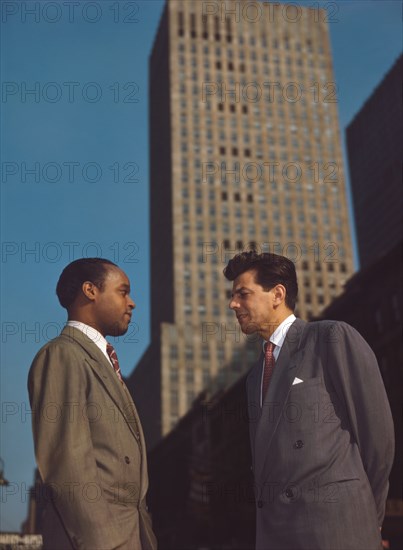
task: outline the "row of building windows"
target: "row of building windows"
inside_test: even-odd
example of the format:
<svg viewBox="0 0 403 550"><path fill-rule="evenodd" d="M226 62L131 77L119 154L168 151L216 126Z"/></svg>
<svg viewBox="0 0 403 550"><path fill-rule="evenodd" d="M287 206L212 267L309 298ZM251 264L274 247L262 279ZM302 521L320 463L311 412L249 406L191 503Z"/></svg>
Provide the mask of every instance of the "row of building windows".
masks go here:
<svg viewBox="0 0 403 550"><path fill-rule="evenodd" d="M281 138L297 139L297 135L289 136L290 129L294 134L303 133L307 136L313 134L320 145L322 136L323 141L327 140L326 147L332 142L334 134L330 115L315 110L311 112L304 110L297 113L279 108L274 115L272 108L265 109L254 108L255 112L251 113L246 105L230 102L217 104L217 111L224 111L226 107L230 114L238 112L251 115L247 117L226 116L220 115L214 119L197 107L190 118L189 113L185 110L178 115L181 135L188 135L188 128L191 121L194 127L193 132L196 138L200 138L201 122L206 129L202 131L208 140L213 138L213 121L215 132L221 141L227 139L225 129L226 125L235 130L240 126L244 130L243 135L239 135L239 131L232 133L232 139L238 135L240 140L250 141L248 130L255 129L255 138L263 140L262 130L267 129L267 141L270 145L277 135ZM305 145L311 143L311 141L305 141ZM306 124L309 119L312 125ZM212 110L208 107L207 112Z"/></svg>
<svg viewBox="0 0 403 550"><path fill-rule="evenodd" d="M237 58L244 59L246 58L248 50L246 48L234 49L231 47L223 47L219 45L211 46L209 44L205 44L193 42L187 44L181 41L178 45L178 51L180 54L184 54L188 51L196 57L205 59L214 56L217 58L221 58L225 57L231 59ZM266 49L258 47L257 50L249 49L249 55L253 52L258 53L257 57L261 57L262 60L266 62L272 61L278 63L290 56L285 56L281 53L274 52L273 49ZM326 66L324 57L315 55L309 50L301 59L313 61L315 60L315 64L320 66L323 68ZM253 36L248 39L253 41L254 37ZM244 40L243 35L240 40Z"/></svg>
<svg viewBox="0 0 403 550"><path fill-rule="evenodd" d="M286 129L286 125L295 127L295 133L299 131L307 133L311 132L319 136L325 134L326 138L333 134L331 123L332 119L329 113L325 112L318 108L312 110L300 108L298 112L291 107L284 110L281 106L275 109L262 103L249 107L241 102L233 101L201 104L197 101L193 106L193 116L189 117L189 106L185 106L178 116L179 121L182 130L186 130L192 120L194 126L200 128L200 121L206 128L213 125L223 129L226 125L236 129L240 125L244 130L253 127L261 132L262 127L269 129L273 132L278 133ZM214 117L214 122L211 114L213 104L218 112L228 111L229 115ZM312 120L315 124L311 126L307 126L306 120ZM231 114L238 113L249 117L230 116ZM287 122L281 119L288 119Z"/></svg>
<svg viewBox="0 0 403 550"><path fill-rule="evenodd" d="M198 33L195 13L190 13L189 24L189 34L192 39L197 39L200 35L205 41L211 38L218 42L224 40L228 43L233 43L233 38L231 24L231 19L225 18L225 29L220 23L219 17L215 16L213 21L214 25L213 29L208 29L208 20L206 16L201 16L202 30ZM270 46L275 49L282 48L287 51L292 49L298 52L314 52L312 38L306 38L304 42L298 41L291 43L289 36L286 34L280 38L276 37L270 40ZM180 10L177 15L178 35L180 37L186 36L186 29L184 13ZM259 44L256 35L250 35L247 40L243 33L239 33L238 38L239 44L250 43L248 44L253 47ZM260 37L260 44L265 48L269 47L268 33L262 33ZM319 54L323 54L324 50L322 44L318 43L316 49Z"/></svg>
<svg viewBox="0 0 403 550"><path fill-rule="evenodd" d="M171 416L172 414L176 420L178 413L179 399L178 394L178 390L174 389L171 389L170 398L170 402ZM195 392L192 390L187 389L186 394L186 404L187 408L191 407L195 398Z"/></svg>
<svg viewBox="0 0 403 550"><path fill-rule="evenodd" d="M191 304L185 304L184 309L184 314L187 319L192 318L196 313L198 318L200 318L208 320L212 314L216 318L227 318L229 321L233 319L234 315L233 311L229 309L226 305L222 305L222 307L214 306L211 310L207 311L206 307L200 305L195 308L193 308ZM311 320L316 314L317 316L326 304L322 298L317 298L316 305L311 302L297 306L296 313L297 316L301 316L303 311L303 316L309 320ZM338 292L335 290L330 289L329 296L333 298L337 296ZM309 309L312 304L315 309Z"/></svg>
<svg viewBox="0 0 403 550"><path fill-rule="evenodd" d="M217 71L225 70L229 72L234 72L247 73L247 66L251 68L251 72L254 72L253 67L256 67L257 72L258 66L254 63L246 65L244 61L246 58L244 51L240 51L238 56L241 61L238 65L231 60L225 62L219 59L215 61L214 66ZM284 71L286 72L294 66L299 67L305 66L302 58L293 58L288 56L281 59L282 63L278 57L269 58L268 54L264 53L261 58L263 67L267 66L270 73L270 63L279 66L274 69L280 71L280 65L284 65ZM194 71L201 62L195 55L187 59L182 53L178 59L179 65L183 67L188 64ZM309 73L301 73L303 80L310 79L314 81L317 78L314 72L310 71ZM213 66L213 62L206 56L201 63L206 70ZM250 54L250 60L254 62L259 61L256 51L253 51ZM311 69L315 67L313 59L305 60L307 65ZM323 63L320 68L326 68ZM232 56L227 53L227 56L231 58Z"/></svg>
<svg viewBox="0 0 403 550"><path fill-rule="evenodd" d="M329 109L332 102L319 101L318 97L313 92L313 86L306 90L303 97L301 90L299 100L289 101L285 92L273 93L269 83L261 85L256 83L246 83L245 86L249 86L250 100L242 87L244 86L241 81L226 82L222 79L212 82L211 76L207 74L204 83L213 86L212 93L207 95L206 89L195 85L193 94L192 109L197 110L192 116L196 116L198 111L210 113L213 107L219 111L224 111L226 104L241 107L249 107L241 113L250 114L257 118L265 117L267 123L276 118L288 118L296 120L307 118L321 119L324 126L326 121L330 121L330 116ZM183 80L180 86L181 95L180 104L182 109L179 114L183 123L189 117L189 99L186 93L186 85ZM230 122L233 117L225 117L225 122ZM245 122L245 116L241 120ZM232 113L237 112L231 109Z"/></svg>
<svg viewBox="0 0 403 550"><path fill-rule="evenodd" d="M314 227L320 222L323 231L332 226L336 227L340 230L342 226L342 219L338 216L335 217L332 225L329 215L319 215L311 211L307 213L302 210L295 212L285 209L284 206L291 206L291 198L287 203L280 201L278 197L274 196L271 200L267 200L271 208L278 209L268 211L265 198L261 196L260 203L261 207L255 209L251 207L246 208L236 205L230 209L226 200L222 201L220 209L213 203L208 208L208 215L214 217L219 215L225 218L233 217L238 218L248 217L253 219L258 216L263 220L271 219L274 222L278 222L278 232L281 233L280 222L281 219L285 221L287 226L298 226L299 223L310 221ZM203 204L196 203L194 210L188 202L182 204L182 212L186 222L192 209L197 216L204 216L207 210ZM253 195L248 194L246 198L248 204L253 203ZM235 200L235 202L241 202L241 198ZM233 194L237 197L241 195L238 193ZM223 233L227 231L222 226ZM283 210L280 215L279 208ZM298 199L303 204L303 203L302 199Z"/></svg>
<svg viewBox="0 0 403 550"><path fill-rule="evenodd" d="M274 141L269 150L256 144L252 155L250 148L240 149L236 138L241 136L232 136L233 144L226 153L219 153L222 156L244 159L254 158L254 162L242 164L243 169L250 170L250 174L242 175L244 181L259 181L259 176L265 166L269 169L268 164L264 165L263 161L273 164L282 160L281 171L287 163L300 163L304 161L308 163L312 156L316 159L324 158L322 165L332 164L326 173L322 168L319 178L316 173L306 174L305 183L325 184L329 192L329 183L333 189L338 189L339 181L337 171L337 166L333 160L334 154L334 147L325 149L316 141L312 142L305 140L303 149L298 143L288 142L285 137L280 137L277 144ZM183 169L182 180L186 182L189 160L193 161L195 168L203 168L201 174L205 183L214 171L216 176L215 180L224 183L228 180L233 181L240 178L236 175L232 175L226 167L228 160L222 165L222 169L213 170L214 166L218 166L219 155L213 156L214 139L210 140L210 155L206 158L200 158L196 155L201 154L202 150L196 146L192 147L193 158L189 159L187 143L183 142L181 146L182 160L181 164ZM289 176L287 175L282 174L281 180L290 180L300 184L303 175L293 174ZM250 139L243 135L245 145L249 145ZM207 153L208 143L203 148L203 153ZM310 161L318 165L322 161ZM220 144L226 140L219 140ZM268 142L273 140L269 137ZM289 144L294 145L291 149Z"/></svg>
<svg viewBox="0 0 403 550"><path fill-rule="evenodd" d="M270 189L274 192L279 191L286 191L285 200L287 202L287 190L290 189L288 181L279 179L268 181L264 179L253 180L233 172L226 166L226 172L208 176L198 170L194 174L190 175L187 169L183 169L181 180L184 185L182 192L185 198L189 197L189 185L192 184L192 196L194 188L196 191L196 197L201 199L201 189L206 189L205 184L215 188L220 187L227 187L228 184L235 189L243 187L247 189L255 188L257 192L262 192ZM331 185L330 182L326 182L324 175L318 180L313 177L306 176L302 182L292 183L292 188L297 194L297 204L307 202L299 198L301 194L305 191L311 196L316 190L317 196L329 195L331 192L334 196L339 192L338 181ZM209 189L209 196L210 200L215 200L215 189ZM340 208L340 203L335 198L333 206L336 210ZM324 208L328 209L328 200L321 202ZM287 158L277 157L281 160L287 160ZM260 202L264 202L263 197Z"/></svg>
<svg viewBox="0 0 403 550"><path fill-rule="evenodd" d="M323 258L323 270L330 272L334 272L338 271L347 272L344 261L339 268L335 267L345 258L345 253L343 244L344 240L342 232L336 234L339 247L336 257L336 249L329 246L329 249L322 254ZM270 239L274 238L277 242L283 239L287 239L290 245L296 243L298 238L302 240L307 240L308 236L313 239L319 239L319 232L314 229L310 231L302 230L297 233L291 230L281 231L281 228L276 228L270 232ZM183 255L183 261L184 267L207 264L211 266L217 266L222 263L225 267L225 262L223 262L221 254L217 254L209 255L207 259L200 253L195 254L185 251ZM251 228L248 230L249 238L256 236L256 232ZM322 271L322 263L316 262L316 271ZM320 237L323 237L323 233L321 230ZM333 243L330 239L326 242ZM238 242L242 242L240 238ZM231 246L228 250L232 250Z"/></svg>
<svg viewBox="0 0 403 550"><path fill-rule="evenodd" d="M249 209L243 213L254 218L258 217L266 223L269 218L272 223L272 231L274 235L278 236L282 234L281 220L290 229L286 232L292 235L296 233L291 227L309 223L313 226L312 231L316 233L315 228L319 223L323 240L330 241L330 228L333 227L341 234L342 220L338 216L331 220L329 216L325 214L319 217L312 209L308 212L286 210L279 212L280 204L277 197L267 201L264 196L259 196L259 203L264 206L264 209L256 210ZM209 217L215 217L219 214L225 218L230 218L230 212L224 203L219 210L214 203L208 209ZM202 216L206 211L201 205L196 208L196 215ZM224 234L230 232L230 225L220 225L220 229ZM183 240L184 247L191 246L191 240L189 236L185 236ZM242 233L242 223L237 223L233 228L236 233ZM238 218L242 218L242 212L235 207L234 213L234 217ZM240 193L234 193L234 202L241 202L241 197ZM214 226L210 225L210 233L216 233L218 224L214 223ZM246 199L248 204L253 202L253 195L247 194ZM183 211L185 215L189 214L189 207L187 204ZM268 211L265 203L270 203L270 208L277 208L269 211ZM305 236L307 231L304 227L299 229ZM224 198L223 201L229 200Z"/></svg>
<svg viewBox="0 0 403 550"><path fill-rule="evenodd" d="M259 234L258 248L265 252L284 253L283 247L287 251L294 241L289 241L281 245L281 241L272 242L272 231L268 228L267 223L258 228L256 222L256 218L240 221L231 224L227 221L208 220L205 225L202 220L193 221L185 221L181 226L184 232L190 232L194 228L199 233L207 230L209 235L214 235L218 226L224 236L235 234L241 237L243 233L251 235L242 242L246 243L255 242L256 235ZM300 239L294 243L298 249L298 262L302 258L311 257L315 259L315 264L320 261L327 262L335 259L343 263L346 253L343 246L344 234L340 231L336 237L321 228L320 233L321 244L320 246L318 231L314 228L309 232L315 235L315 241L307 245L308 231L304 228L300 228L293 236ZM198 261L197 281L203 280L205 275L203 269L207 264L205 259L199 256ZM215 282L221 279L222 274L214 270L208 273L209 279ZM312 264L304 261L297 267L303 271L310 271ZM184 266L184 281L189 281L193 272L188 267ZM213 240L213 244L220 250L222 241ZM278 212L274 210L271 216L276 220L280 219ZM197 244L200 251L204 241ZM273 246L280 247L280 249L273 250ZM187 258L190 262L190 254Z"/></svg>
<svg viewBox="0 0 403 550"><path fill-rule="evenodd" d="M184 186L182 190L182 198L187 199L191 196L198 200L205 198L215 203L221 192L221 200L227 200L230 196L227 191L220 191L227 186L228 181L234 189L238 189L242 187L249 189L254 185L256 191L254 195L258 202L265 203L270 197L266 194L261 193L271 190L273 194L281 190L282 198L281 202L286 205L290 205L294 203L300 208L305 204L311 209L317 209L319 205L322 211L329 209L329 193L330 187L333 191L333 186L318 184L316 188L318 192L316 197L312 196L314 189L312 183L312 179L304 178L304 182L290 182L286 180L266 180L262 179L256 180L248 179L240 175L240 163L236 162L229 166L225 166L229 173L219 174L216 179L212 176L203 180L203 183L220 183L219 188L209 188L204 185L200 185L194 186L190 189L189 185ZM239 192L235 191L234 200L239 201L238 197ZM196 181L188 178L188 182L200 183L200 180ZM303 196L304 190L309 192L308 196ZM278 195L272 199L279 200ZM234 176L227 179L227 175ZM337 187L333 194L338 192ZM289 192L293 192L292 197Z"/></svg>
<svg viewBox="0 0 403 550"><path fill-rule="evenodd" d="M205 108L201 109L198 99L193 106L193 117L189 117L189 107L185 105L178 117L181 128L181 135L187 135L191 120L194 126L193 132L196 138L200 138L201 121L211 137L212 133L213 119L210 114L213 104L217 111L222 112L227 111L229 115L220 115L214 119L214 127L220 128L220 139L226 139L224 129L227 126L234 129L239 126L246 130L255 128L256 136L261 136L263 129L270 130L270 136L285 132L286 128L296 134L299 132L308 135L312 133L316 136L323 136L329 139L334 134L331 123L332 119L329 113L316 110L310 111L305 109L298 112L291 108L286 110L280 107L274 110L271 106L264 108L263 104L252 107L238 102L229 101L224 103L220 102L214 104L210 102L203 104ZM306 125L308 118L316 124L310 126ZM247 117L230 116L235 113L249 116Z"/></svg>

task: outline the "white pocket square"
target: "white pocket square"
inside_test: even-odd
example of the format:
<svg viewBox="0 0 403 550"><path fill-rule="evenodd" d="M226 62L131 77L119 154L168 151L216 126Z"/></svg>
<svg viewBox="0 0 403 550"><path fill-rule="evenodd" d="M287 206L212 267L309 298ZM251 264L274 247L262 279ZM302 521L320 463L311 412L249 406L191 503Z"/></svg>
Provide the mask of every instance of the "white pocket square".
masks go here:
<svg viewBox="0 0 403 550"><path fill-rule="evenodd" d="M299 384L303 382L303 380L298 378L299 377L296 377L293 382L292 385L294 385Z"/></svg>

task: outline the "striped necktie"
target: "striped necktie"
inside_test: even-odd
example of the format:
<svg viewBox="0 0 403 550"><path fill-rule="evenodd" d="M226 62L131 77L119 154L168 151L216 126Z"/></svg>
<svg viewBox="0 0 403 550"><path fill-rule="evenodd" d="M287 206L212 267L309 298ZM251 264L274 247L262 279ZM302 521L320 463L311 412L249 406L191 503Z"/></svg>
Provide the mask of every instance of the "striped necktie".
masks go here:
<svg viewBox="0 0 403 550"><path fill-rule="evenodd" d="M114 348L111 344L107 343L107 346L106 350L109 357L112 363L112 365L120 381L123 382L122 378L119 364L116 352Z"/></svg>
<svg viewBox="0 0 403 550"><path fill-rule="evenodd" d="M267 342L265 345L265 355L264 368L262 388L262 404L264 401L264 399L268 389L273 372L275 363L273 351L276 345L271 342Z"/></svg>

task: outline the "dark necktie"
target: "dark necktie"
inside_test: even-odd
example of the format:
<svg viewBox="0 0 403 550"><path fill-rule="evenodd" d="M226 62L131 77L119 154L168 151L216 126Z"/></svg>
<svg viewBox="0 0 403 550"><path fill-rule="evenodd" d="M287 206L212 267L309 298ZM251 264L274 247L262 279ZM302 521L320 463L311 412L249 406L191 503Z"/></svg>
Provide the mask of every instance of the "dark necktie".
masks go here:
<svg viewBox="0 0 403 550"><path fill-rule="evenodd" d="M263 378L262 389L262 404L268 389L273 372L275 363L273 351L276 345L271 342L267 342L265 345L265 357Z"/></svg>
<svg viewBox="0 0 403 550"><path fill-rule="evenodd" d="M119 364L116 352L114 348L111 344L107 343L107 346L106 350L109 357L112 363L112 365L120 381L123 382L122 378Z"/></svg>
<svg viewBox="0 0 403 550"><path fill-rule="evenodd" d="M136 416L135 408L128 390L122 378L119 364L116 352L114 348L111 344L107 343L106 351L111 360L114 369L122 385L123 391L126 393L129 407L127 407L125 411L125 415L128 421L133 427L138 441L141 449L140 435L137 421Z"/></svg>

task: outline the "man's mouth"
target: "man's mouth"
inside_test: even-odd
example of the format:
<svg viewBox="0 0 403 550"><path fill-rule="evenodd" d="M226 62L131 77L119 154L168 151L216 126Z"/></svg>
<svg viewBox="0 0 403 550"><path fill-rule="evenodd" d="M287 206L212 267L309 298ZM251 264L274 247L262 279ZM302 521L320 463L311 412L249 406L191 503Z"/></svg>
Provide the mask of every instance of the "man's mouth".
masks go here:
<svg viewBox="0 0 403 550"><path fill-rule="evenodd" d="M247 317L248 317L248 314L238 314L237 317L238 321L242 321L243 320Z"/></svg>

